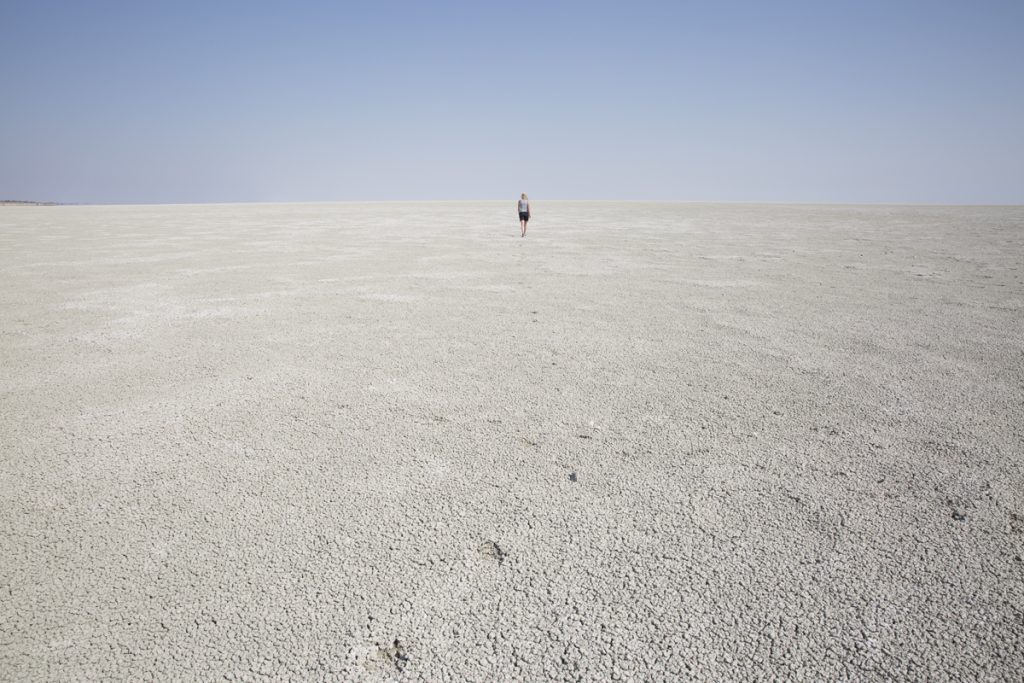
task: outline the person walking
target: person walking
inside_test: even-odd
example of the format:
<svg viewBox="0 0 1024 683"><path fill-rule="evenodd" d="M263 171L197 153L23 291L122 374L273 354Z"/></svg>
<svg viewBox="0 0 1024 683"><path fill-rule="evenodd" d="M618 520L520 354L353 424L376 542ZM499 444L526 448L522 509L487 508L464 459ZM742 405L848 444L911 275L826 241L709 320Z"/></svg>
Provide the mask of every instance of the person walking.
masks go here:
<svg viewBox="0 0 1024 683"><path fill-rule="evenodd" d="M525 237L528 222L530 218L530 204L526 193L522 193L519 201L518 202L518 211L521 224L521 237Z"/></svg>

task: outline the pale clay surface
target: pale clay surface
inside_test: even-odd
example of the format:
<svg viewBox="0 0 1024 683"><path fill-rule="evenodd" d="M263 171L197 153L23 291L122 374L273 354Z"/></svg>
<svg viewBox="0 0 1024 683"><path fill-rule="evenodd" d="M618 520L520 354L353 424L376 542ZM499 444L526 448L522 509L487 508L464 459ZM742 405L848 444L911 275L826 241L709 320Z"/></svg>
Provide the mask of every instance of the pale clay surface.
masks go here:
<svg viewBox="0 0 1024 683"><path fill-rule="evenodd" d="M535 202L530 232L520 239L514 199L507 202L143 207L8 207L0 210L0 514L0 677L6 681L222 679L368 680L1019 680L1024 660L1024 208L857 207Z"/></svg>

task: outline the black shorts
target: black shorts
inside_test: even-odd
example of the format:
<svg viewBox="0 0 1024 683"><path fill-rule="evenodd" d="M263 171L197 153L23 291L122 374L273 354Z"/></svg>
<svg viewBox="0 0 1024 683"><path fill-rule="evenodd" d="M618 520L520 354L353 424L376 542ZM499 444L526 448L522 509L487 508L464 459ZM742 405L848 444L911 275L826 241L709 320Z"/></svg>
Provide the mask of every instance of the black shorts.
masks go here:
<svg viewBox="0 0 1024 683"><path fill-rule="evenodd" d="M531 215L527 212L519 212L519 217L520 221L528 221Z"/></svg>

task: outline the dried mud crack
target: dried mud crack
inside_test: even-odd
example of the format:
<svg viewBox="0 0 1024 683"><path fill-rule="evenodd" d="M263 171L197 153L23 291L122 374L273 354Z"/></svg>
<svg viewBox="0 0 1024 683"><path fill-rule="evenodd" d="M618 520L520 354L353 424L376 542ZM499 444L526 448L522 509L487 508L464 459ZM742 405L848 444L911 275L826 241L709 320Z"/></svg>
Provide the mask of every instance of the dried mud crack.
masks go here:
<svg viewBox="0 0 1024 683"><path fill-rule="evenodd" d="M0 681L104 680L579 681L844 681L1019 680L1024 666L1024 476L1019 461L1024 449L1024 207L735 205L538 201L528 237L522 239L505 202L3 208L0 233Z"/></svg>

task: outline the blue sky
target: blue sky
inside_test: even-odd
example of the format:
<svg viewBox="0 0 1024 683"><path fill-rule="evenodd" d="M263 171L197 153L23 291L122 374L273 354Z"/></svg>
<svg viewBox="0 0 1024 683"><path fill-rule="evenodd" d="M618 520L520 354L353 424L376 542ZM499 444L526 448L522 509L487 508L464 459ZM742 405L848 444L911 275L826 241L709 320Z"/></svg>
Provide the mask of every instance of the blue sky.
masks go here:
<svg viewBox="0 0 1024 683"><path fill-rule="evenodd" d="M0 115L0 198L107 203L506 198L527 190L533 198L952 203L1024 203L1024 2L642 2L230 2L75 2L3 0L0 4L0 71L4 92Z"/></svg>

